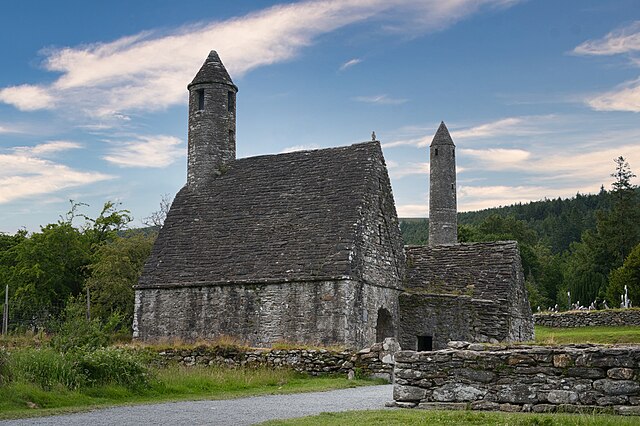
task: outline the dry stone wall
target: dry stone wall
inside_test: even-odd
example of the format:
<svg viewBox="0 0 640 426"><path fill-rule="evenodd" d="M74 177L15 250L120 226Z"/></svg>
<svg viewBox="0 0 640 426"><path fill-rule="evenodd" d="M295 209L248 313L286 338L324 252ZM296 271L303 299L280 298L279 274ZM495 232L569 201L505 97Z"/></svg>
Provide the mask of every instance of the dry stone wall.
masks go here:
<svg viewBox="0 0 640 426"><path fill-rule="evenodd" d="M448 349L432 352L399 351L396 355L394 395L395 404L400 407L431 409L458 409L545 412L563 411L574 412L610 412L618 414L640 415L640 346L609 346L581 345L550 347L532 346L496 346L451 341Z"/></svg>
<svg viewBox="0 0 640 426"><path fill-rule="evenodd" d="M542 313L534 315L534 320L536 325L551 327L573 328L577 327L596 326L640 326L640 309L634 308L635 309L613 310L583 311L573 311L558 313Z"/></svg>
<svg viewBox="0 0 640 426"><path fill-rule="evenodd" d="M158 351L158 357L161 365L173 363L189 366L199 365L210 366L245 367L258 367L289 368L314 375L331 374L344 374L350 377L360 374L365 377L371 377L382 378L388 381L392 380L394 360L394 355L400 348L394 339L385 339L383 343L378 343L357 352L347 350L339 351L324 349L275 349L263 350L259 349L245 350L238 348L227 348L203 346L190 349L166 349Z"/></svg>

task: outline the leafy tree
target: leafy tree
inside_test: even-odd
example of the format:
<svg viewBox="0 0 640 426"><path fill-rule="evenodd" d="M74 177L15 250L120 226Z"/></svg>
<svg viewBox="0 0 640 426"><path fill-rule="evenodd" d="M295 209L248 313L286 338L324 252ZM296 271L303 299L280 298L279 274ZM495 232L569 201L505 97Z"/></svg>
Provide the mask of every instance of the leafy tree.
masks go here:
<svg viewBox="0 0 640 426"><path fill-rule="evenodd" d="M122 314L123 323L130 327L133 318L134 302L134 294L133 287L137 282L141 274L143 266L151 251L155 237L141 234L137 234L127 238L117 238L109 243L102 245L94 255L94 260L88 267L91 274L85 283L90 292L92 316L104 320L114 313Z"/></svg>
<svg viewBox="0 0 640 426"><path fill-rule="evenodd" d="M638 244L631 252L624 262L623 266L611 272L609 285L607 289L607 299L614 303L615 300L618 304L621 300L620 296L624 294L624 286L626 285L628 289L628 295L634 306L640 306L640 244Z"/></svg>
<svg viewBox="0 0 640 426"><path fill-rule="evenodd" d="M629 165L622 156L614 160L616 164L616 171L610 175L616 179L612 184L615 202L610 212L600 212L597 217L597 225L598 233L603 242L605 248L613 259L612 268L620 266L633 247L640 241L640 203L636 191L636 186L631 183L631 179L636 176L631 171Z"/></svg>

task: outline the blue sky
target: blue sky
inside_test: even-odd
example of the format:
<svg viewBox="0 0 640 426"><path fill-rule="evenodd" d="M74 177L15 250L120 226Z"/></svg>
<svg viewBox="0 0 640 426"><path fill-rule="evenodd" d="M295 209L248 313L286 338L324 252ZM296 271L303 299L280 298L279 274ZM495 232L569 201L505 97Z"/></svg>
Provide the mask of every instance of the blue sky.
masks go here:
<svg viewBox="0 0 640 426"><path fill-rule="evenodd" d="M400 217L427 217L428 207L428 146L441 119L446 122L457 146L459 207L462 211L598 191L601 185L610 186L615 157L623 155L640 175L640 3L636 0L454 0L313 0L300 2L256 1L122 1L94 2L70 1L4 2L0 16L0 42L3 54L0 75L0 232L14 232L22 226L32 231L66 213L70 199L91 205L84 212L94 216L106 200L118 201L136 217L135 226L158 207L162 194L174 194L186 182L187 86L212 48L217 50L239 89L237 101L237 147L238 157L344 145L369 140L373 129L382 143Z"/></svg>

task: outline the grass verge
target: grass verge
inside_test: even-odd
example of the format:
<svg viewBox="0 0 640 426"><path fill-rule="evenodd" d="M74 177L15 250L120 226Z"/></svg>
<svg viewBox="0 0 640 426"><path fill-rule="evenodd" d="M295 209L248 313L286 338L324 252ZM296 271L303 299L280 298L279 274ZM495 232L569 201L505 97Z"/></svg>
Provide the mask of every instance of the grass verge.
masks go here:
<svg viewBox="0 0 640 426"><path fill-rule="evenodd" d="M357 425L361 424L393 426L398 425L460 425L465 426L490 425L513 426L622 426L638 425L638 418L606 415L564 414L557 413L551 414L511 413L466 411L441 411L401 409L399 410L382 410L356 411L337 413L323 413L313 416L284 420L274 420L259 424L265 426L310 426Z"/></svg>
<svg viewBox="0 0 640 426"><path fill-rule="evenodd" d="M0 419L11 419L83 411L99 407L184 400L215 399L225 399L258 395L296 393L348 388L379 383L375 381L363 380L348 380L343 377L313 377L287 370L259 369L232 369L208 367L185 367L176 366L152 371L155 377L147 386L133 387L112 384L99 386L83 387L73 390L61 385L51 387L47 389L35 384L22 381L16 381L0 386Z"/></svg>
<svg viewBox="0 0 640 426"><path fill-rule="evenodd" d="M536 338L535 343L544 344L557 344L590 343L613 344L640 344L640 327L636 326L594 327L562 328L555 328L540 326L535 326L535 332Z"/></svg>

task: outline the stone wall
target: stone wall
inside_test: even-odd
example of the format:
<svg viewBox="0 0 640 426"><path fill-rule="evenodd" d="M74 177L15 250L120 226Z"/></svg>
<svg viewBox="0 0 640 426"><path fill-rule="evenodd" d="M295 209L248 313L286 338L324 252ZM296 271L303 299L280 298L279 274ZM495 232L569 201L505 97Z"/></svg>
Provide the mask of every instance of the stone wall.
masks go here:
<svg viewBox="0 0 640 426"><path fill-rule="evenodd" d="M634 308L635 309L613 310L581 311L573 311L557 313L544 313L534 314L534 320L536 325L551 327L561 327L568 328L592 326L640 326L640 309Z"/></svg>
<svg viewBox="0 0 640 426"><path fill-rule="evenodd" d="M179 338L187 341L200 339L213 340L221 336L232 336L254 347L267 347L279 341L306 343L327 346L338 344L354 348L370 346L376 339L376 322L381 309L393 314L398 311L398 290L366 284L350 280L335 281L317 281L264 284L246 284L175 288L137 289L135 299L134 338L145 341Z"/></svg>
<svg viewBox="0 0 640 426"><path fill-rule="evenodd" d="M366 377L382 378L388 381L392 380L394 360L394 354L399 350L399 346L394 339L385 339L384 343L377 343L368 348L356 352L347 350L341 351L322 349L297 349L245 350L238 348L227 348L203 346L190 349L166 349L158 351L159 361L164 365L175 363L188 366L200 365L209 366L245 367L254 367L263 366L277 368L289 368L314 375L329 374L344 374L352 378L357 374Z"/></svg>
<svg viewBox="0 0 640 426"><path fill-rule="evenodd" d="M402 348L408 350L418 350L417 343L418 336L432 336L432 349L436 350L446 348L449 341L456 340L497 343L508 338L509 322L509 316L507 310L494 301L474 299L468 296L460 296L444 294L421 294L403 293L399 297L401 330L398 336L398 340Z"/></svg>
<svg viewBox="0 0 640 426"><path fill-rule="evenodd" d="M399 351L396 355L394 398L396 406L429 409L461 409L544 412L562 411L607 412L640 415L640 346L609 346L581 345L550 347L530 346L494 346L450 341L450 349L432 352Z"/></svg>

